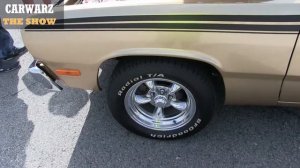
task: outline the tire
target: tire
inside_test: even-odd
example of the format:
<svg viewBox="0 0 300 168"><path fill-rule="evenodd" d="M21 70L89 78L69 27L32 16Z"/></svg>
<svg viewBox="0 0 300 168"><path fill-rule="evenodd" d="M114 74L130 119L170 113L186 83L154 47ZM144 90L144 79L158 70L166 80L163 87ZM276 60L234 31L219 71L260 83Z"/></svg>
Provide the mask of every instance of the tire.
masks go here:
<svg viewBox="0 0 300 168"><path fill-rule="evenodd" d="M189 136L197 132L206 126L210 120L217 105L217 96L216 89L210 74L193 64L188 63L171 59L161 58L129 58L120 61L113 72L108 93L108 104L113 115L118 122L129 130L140 135L151 138L160 139L175 139Z"/></svg>

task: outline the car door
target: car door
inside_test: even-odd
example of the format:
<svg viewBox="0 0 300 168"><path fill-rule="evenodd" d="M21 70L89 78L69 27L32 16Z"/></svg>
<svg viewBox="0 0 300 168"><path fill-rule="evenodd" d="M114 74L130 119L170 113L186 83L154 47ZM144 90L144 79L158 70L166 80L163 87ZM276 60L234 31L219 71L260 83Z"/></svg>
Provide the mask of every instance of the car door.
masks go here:
<svg viewBox="0 0 300 168"><path fill-rule="evenodd" d="M298 37L296 45L295 43L295 48L292 56L291 59L290 65L283 83L280 98L280 103L288 102L289 103L300 103L300 46L299 35Z"/></svg>

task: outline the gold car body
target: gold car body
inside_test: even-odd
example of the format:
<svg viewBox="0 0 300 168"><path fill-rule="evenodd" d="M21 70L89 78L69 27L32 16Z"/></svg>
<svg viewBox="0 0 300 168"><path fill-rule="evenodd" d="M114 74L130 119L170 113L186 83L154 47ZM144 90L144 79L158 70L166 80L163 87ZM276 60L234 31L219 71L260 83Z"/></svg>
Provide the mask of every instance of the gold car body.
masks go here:
<svg viewBox="0 0 300 168"><path fill-rule="evenodd" d="M167 57L173 57L203 62L216 68L222 76L225 87L225 104L244 105L299 105L300 101L300 42L297 42L300 28L300 1L293 1L289 3L277 3L277 1L261 1L254 3L220 3L220 1L206 1L218 3L199 3L191 4L178 1L161 3L154 1L148 4L142 3L125 2L87 5L73 5L64 7L65 20L69 20L64 24L68 25L65 29L41 30L26 30L22 32L25 43L31 53L36 59L44 62L53 72L57 69L79 69L82 76L58 76L67 86L94 90L98 89L97 83L100 65L110 59L132 56Z"/></svg>

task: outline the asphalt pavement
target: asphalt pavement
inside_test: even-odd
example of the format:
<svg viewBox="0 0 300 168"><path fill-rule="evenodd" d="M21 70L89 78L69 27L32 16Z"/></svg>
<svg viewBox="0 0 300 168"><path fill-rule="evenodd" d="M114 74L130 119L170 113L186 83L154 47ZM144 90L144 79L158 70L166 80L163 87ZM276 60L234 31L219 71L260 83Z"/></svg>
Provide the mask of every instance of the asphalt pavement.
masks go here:
<svg viewBox="0 0 300 168"><path fill-rule="evenodd" d="M126 130L114 120L107 106L106 97L106 91L94 92L68 88L61 92L50 92L44 89L40 84L35 82L28 74L27 68L33 60L30 54L25 54L20 61L22 66L20 70L0 75L0 168L21 167L34 168L38 167L61 168L69 167L80 168L90 167L101 168L116 168L120 167L129 168L149 167L158 168L176 167L215 168L219 167L226 168L254 168L258 167L283 168L299 168L300 162L300 109L283 107L226 107L221 111L217 113L212 121L203 131L189 138L168 141L154 140L141 137ZM22 41L18 30L12 30L16 46L22 46ZM104 82L108 80L109 75L104 78ZM105 86L110 85L106 82Z"/></svg>

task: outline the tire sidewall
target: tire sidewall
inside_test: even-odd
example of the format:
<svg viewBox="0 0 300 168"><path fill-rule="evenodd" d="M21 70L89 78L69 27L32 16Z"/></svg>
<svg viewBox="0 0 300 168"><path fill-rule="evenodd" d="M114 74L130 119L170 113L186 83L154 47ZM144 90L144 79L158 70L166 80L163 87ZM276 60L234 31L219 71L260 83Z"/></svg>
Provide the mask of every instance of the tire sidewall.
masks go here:
<svg viewBox="0 0 300 168"><path fill-rule="evenodd" d="M152 138L161 139L175 139L191 135L195 133L206 125L210 119L213 110L215 105L214 103L215 98L213 94L214 90L211 83L210 85L210 80L206 80L195 77L197 76L202 76L198 74L196 75L185 69L181 69L176 72L173 71L179 67L163 67L161 66L155 70L149 68L145 67L136 67L134 71L132 70L125 73L121 73L116 79L117 81L112 81L110 91L112 91L109 95L109 99L110 107L114 116L122 125L131 130L141 135ZM196 102L196 111L193 117L190 122L180 128L175 130L165 131L160 131L149 129L140 125L133 120L128 114L125 108L124 102L126 94L130 88L140 81L152 79L158 79L158 78L171 80L176 82L182 85L188 89L192 94Z"/></svg>

